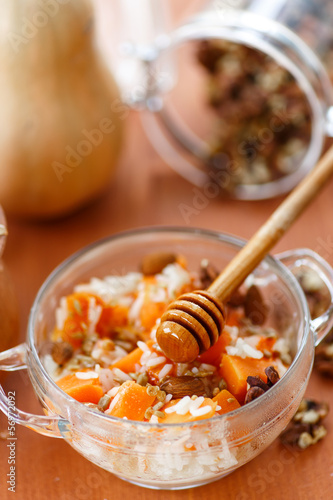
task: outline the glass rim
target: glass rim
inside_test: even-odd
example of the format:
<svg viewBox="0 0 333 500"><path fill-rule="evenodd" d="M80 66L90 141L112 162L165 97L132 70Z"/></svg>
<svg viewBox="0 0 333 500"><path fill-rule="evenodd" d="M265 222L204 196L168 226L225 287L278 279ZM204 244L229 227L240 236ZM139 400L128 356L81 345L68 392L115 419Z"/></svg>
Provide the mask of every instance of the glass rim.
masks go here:
<svg viewBox="0 0 333 500"><path fill-rule="evenodd" d="M305 153L296 169L276 180L260 184L239 184L231 197L245 200L268 199L286 193L302 179L313 167L320 157L328 131L329 122L328 117L329 108L333 105L333 89L326 70L316 54L303 41L288 28L273 20L264 18L255 12L237 11L228 11L215 23L206 18L211 12L205 12L193 17L190 21L177 28L168 35L169 39L168 44L162 36L161 43L156 52L155 59L148 62L153 64L165 53L176 50L183 44L190 41L216 38L249 46L272 57L277 63L293 75L305 96L310 108L312 125L311 137ZM150 135L155 149L174 170L194 184L200 187L210 180L204 169L199 168L194 162L201 158L194 152L196 148L188 150L183 139L183 132L176 144L167 137L161 146L156 143L163 130L167 130L176 140L179 127L168 115L168 106L165 106L164 96L156 95L160 102L155 112L150 112L150 102L155 100L148 94L147 107L150 117L144 117L142 121L148 132L154 126L160 128L160 134L156 137L156 132ZM165 151L170 149L181 166L170 164ZM177 113L177 117L187 132L188 127ZM184 157L182 151L178 149L180 144L184 147L184 155L189 155L189 159ZM290 48L295 58L290 57L287 53ZM304 68L308 69L308 74L304 74Z"/></svg>

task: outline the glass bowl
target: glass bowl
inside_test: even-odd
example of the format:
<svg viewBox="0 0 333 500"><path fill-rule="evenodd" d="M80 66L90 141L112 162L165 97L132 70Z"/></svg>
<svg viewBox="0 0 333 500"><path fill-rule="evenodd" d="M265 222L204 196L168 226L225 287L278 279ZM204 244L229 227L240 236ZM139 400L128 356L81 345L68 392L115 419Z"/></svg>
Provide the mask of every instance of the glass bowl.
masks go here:
<svg viewBox="0 0 333 500"><path fill-rule="evenodd" d="M314 346L326 334L332 323L333 272L326 262L310 250L297 250L283 254L280 260L268 256L251 276L252 282L259 286L269 309L266 325L278 328L281 335L289 340L293 359L292 364L280 381L261 397L235 411L209 419L189 423L165 425L125 420L98 413L71 398L60 389L48 374L43 363L43 351L55 322L55 311L61 297L71 292L75 284L88 280L93 276L101 278L108 274L121 275L137 269L142 257L148 253L158 251L172 251L186 256L190 270L197 270L203 258L207 258L221 270L245 243L241 240L224 234L200 230L177 228L153 228L124 233L100 241L79 252L60 265L46 280L35 299L29 321L27 342L0 354L0 368L4 370L27 369L32 384L46 415L32 415L16 409L14 416L4 391L0 390L0 408L6 414L10 413L16 422L45 435L62 438L88 460L121 478L141 486L160 489L181 489L202 485L222 478L258 455L281 433L296 411L303 396L311 372L314 354ZM330 291L330 304L322 316L311 320L305 296L293 273L301 266L306 266L317 272Z"/></svg>

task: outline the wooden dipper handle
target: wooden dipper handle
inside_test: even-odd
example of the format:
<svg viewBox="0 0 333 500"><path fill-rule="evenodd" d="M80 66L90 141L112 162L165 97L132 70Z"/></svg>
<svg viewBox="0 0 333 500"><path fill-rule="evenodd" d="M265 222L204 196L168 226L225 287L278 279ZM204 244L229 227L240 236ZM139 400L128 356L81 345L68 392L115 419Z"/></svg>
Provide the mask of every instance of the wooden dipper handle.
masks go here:
<svg viewBox="0 0 333 500"><path fill-rule="evenodd" d="M176 302L171 304L162 317L156 336L159 345L167 357L177 362L191 362L202 352L206 350L215 343L224 326L224 315L223 304L260 262L280 239L297 218L310 203L333 174L333 145L322 158L317 165L289 195L234 258L230 262L206 291L199 291L179 297ZM219 331L216 336L216 327Z"/></svg>

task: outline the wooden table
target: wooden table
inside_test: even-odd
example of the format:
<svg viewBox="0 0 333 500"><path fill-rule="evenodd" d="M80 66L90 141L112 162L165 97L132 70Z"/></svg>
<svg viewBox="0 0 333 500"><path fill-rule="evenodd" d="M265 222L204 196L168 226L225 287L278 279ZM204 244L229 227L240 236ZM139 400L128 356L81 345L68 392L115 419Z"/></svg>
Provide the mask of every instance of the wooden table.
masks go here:
<svg viewBox="0 0 333 500"><path fill-rule="evenodd" d="M289 452L277 441L253 461L222 480L199 488L181 491L157 491L140 488L122 481L88 462L61 440L43 437L25 428L17 427L16 470L16 494L7 491L8 449L4 440L0 441L0 498L22 500L127 500L131 499L154 500L158 499L189 500L248 500L261 499L284 500L303 500L328 499L333 497L333 428L331 414L327 419L328 435L322 442L302 452ZM97 239L125 229L156 225L186 226L178 207L182 203L192 206L194 195L193 186L184 181L159 159L143 133L138 117L134 114L127 119L127 142L115 180L105 196L96 203L69 218L50 223L36 223L20 221L9 218L9 236L4 258L13 278L19 300L21 319L21 341L24 340L28 314L36 292L52 269L73 252ZM228 232L247 238L255 231L279 203L279 199L257 202L226 201L215 197L200 212L190 218L189 225ZM333 201L333 183L330 183L320 196L276 247L276 251L299 247L313 248L333 265L333 225L332 221ZM41 412L25 372L18 372L7 377L4 384L6 391L16 390L16 406L30 412ZM307 392L308 397L327 401L333 406L333 380L324 379L313 373ZM8 427L3 414L0 418L0 431Z"/></svg>

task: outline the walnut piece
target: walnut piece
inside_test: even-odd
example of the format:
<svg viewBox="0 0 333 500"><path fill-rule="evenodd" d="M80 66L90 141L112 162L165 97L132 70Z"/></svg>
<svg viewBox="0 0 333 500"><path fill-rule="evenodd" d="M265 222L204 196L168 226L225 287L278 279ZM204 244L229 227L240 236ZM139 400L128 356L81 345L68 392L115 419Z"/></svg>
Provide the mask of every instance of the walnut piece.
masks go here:
<svg viewBox="0 0 333 500"><path fill-rule="evenodd" d="M148 254L142 259L141 266L141 270L144 275L148 276L157 274L161 272L168 264L172 264L177 260L177 256L173 253L159 252Z"/></svg>
<svg viewBox="0 0 333 500"><path fill-rule="evenodd" d="M190 397L194 395L199 396L206 396L206 388L204 383L201 378L184 375L186 376L172 377L168 377L160 384L160 389L164 391L168 394L172 394L173 398L180 399L186 396L190 396Z"/></svg>
<svg viewBox="0 0 333 500"><path fill-rule="evenodd" d="M297 411L289 425L285 431L280 434L280 439L283 444L296 447L300 449L304 449L316 443L323 438L328 433L321 421L327 416L329 409L328 404L324 402L319 403L313 400L303 399Z"/></svg>

